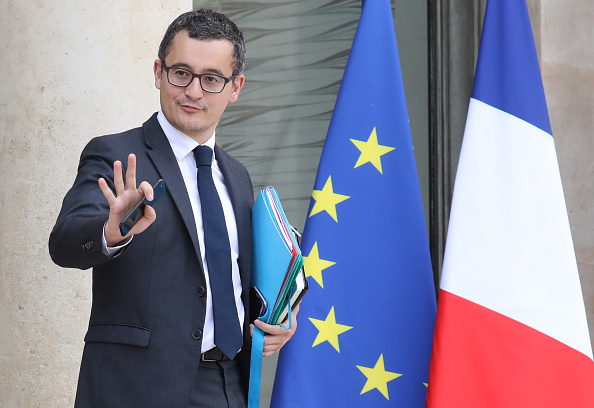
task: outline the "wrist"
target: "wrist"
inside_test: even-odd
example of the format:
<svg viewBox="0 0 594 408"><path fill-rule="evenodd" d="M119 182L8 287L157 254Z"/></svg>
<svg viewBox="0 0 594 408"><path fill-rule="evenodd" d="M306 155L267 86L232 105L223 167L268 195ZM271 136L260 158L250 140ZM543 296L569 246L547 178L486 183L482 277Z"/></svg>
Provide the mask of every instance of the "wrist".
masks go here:
<svg viewBox="0 0 594 408"><path fill-rule="evenodd" d="M119 246L126 241L130 239L130 237L126 237L122 236L120 232L118 227L110 227L109 220L104 224L103 236L104 234L105 243L107 247L114 247Z"/></svg>

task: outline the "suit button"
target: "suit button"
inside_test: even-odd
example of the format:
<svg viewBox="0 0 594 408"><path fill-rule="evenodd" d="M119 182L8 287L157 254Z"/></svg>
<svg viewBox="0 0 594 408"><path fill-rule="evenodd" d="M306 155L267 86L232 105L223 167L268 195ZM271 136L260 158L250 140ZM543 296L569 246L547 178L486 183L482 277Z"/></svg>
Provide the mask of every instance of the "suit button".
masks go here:
<svg viewBox="0 0 594 408"><path fill-rule="evenodd" d="M87 251L93 248L94 244L94 241L89 241L83 244L83 250L86 251Z"/></svg>
<svg viewBox="0 0 594 408"><path fill-rule="evenodd" d="M201 297L205 296L206 293L206 289L204 287L200 286L197 290L197 294L200 298Z"/></svg>
<svg viewBox="0 0 594 408"><path fill-rule="evenodd" d="M201 339L202 335L202 331L198 329L196 329L192 334L192 338L196 340L197 340Z"/></svg>

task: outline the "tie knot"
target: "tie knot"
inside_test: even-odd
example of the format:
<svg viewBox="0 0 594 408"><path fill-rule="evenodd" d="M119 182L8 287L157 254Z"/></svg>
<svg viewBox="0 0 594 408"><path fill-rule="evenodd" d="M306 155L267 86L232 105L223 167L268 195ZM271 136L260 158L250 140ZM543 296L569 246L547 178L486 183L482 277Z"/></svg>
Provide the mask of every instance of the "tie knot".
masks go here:
<svg viewBox="0 0 594 408"><path fill-rule="evenodd" d="M197 167L202 166L212 166L212 158L213 152L211 148L207 146L202 145L195 148L193 151L195 158Z"/></svg>

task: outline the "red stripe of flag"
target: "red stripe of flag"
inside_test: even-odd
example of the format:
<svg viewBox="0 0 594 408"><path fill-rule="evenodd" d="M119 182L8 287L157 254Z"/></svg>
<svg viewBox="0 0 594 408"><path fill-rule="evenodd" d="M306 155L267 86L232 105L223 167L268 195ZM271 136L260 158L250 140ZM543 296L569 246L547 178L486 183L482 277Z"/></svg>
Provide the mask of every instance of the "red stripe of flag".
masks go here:
<svg viewBox="0 0 594 408"><path fill-rule="evenodd" d="M441 289L430 369L430 376L426 407L437 408L514 408L529 408L594 407L594 362L586 355L524 324Z"/></svg>

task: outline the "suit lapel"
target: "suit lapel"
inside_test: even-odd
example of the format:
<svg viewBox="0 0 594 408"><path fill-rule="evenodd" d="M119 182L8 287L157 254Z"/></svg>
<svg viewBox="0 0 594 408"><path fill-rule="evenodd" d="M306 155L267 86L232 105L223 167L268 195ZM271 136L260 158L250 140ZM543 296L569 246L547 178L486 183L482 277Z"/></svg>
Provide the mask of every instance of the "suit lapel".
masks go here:
<svg viewBox="0 0 594 408"><path fill-rule="evenodd" d="M232 205L237 216L240 206L241 201L240 200L241 195L239 191L240 187L239 183L240 179L234 166L233 163L225 152L217 145L215 145L215 155L229 193Z"/></svg>
<svg viewBox="0 0 594 408"><path fill-rule="evenodd" d="M247 297L250 280L251 262L251 208L253 204L253 194L250 181L243 169L239 169L233 159L216 144L215 149L216 158L224 178L228 190L235 215L237 225L239 245L239 263L240 271L243 287L244 302L247 306Z"/></svg>
<svg viewBox="0 0 594 408"><path fill-rule="evenodd" d="M143 126L148 155L156 169L165 182L166 189L171 196L178 210L191 237L192 242L198 258L202 260L198 239L196 226L190 201L185 184L178 165L177 160L163 131L159 124L155 113Z"/></svg>

